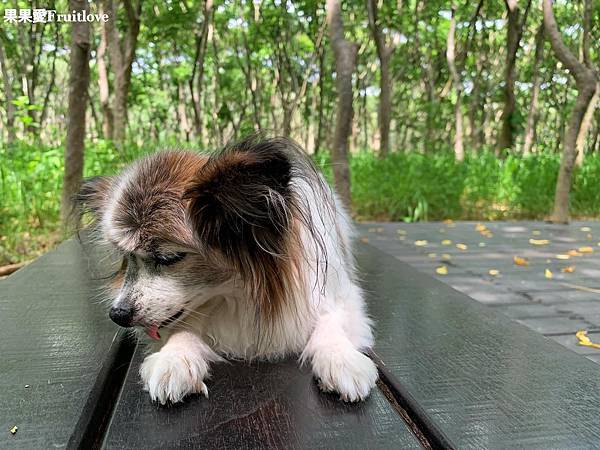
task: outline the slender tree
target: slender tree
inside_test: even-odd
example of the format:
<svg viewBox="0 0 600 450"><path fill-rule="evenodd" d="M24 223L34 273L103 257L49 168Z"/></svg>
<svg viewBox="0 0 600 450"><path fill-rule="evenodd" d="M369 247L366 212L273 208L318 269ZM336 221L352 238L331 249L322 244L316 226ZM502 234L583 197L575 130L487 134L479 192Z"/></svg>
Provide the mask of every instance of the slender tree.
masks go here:
<svg viewBox="0 0 600 450"><path fill-rule="evenodd" d="M15 106L13 102L12 78L6 64L6 58L1 38L0 41L0 68L3 81L4 93L6 100L6 118L7 138L9 143L13 142L16 138L15 127Z"/></svg>
<svg viewBox="0 0 600 450"><path fill-rule="evenodd" d="M585 147L585 140L592 123L593 116L600 97L600 83L597 83L595 92L589 104L583 119L576 141L576 151L577 149L576 165L580 166L583 164ZM593 66L590 57L590 35L592 23L592 4L591 0L585 0L584 3L583 29L581 51L581 59L583 63L588 69L593 70Z"/></svg>
<svg viewBox="0 0 600 450"><path fill-rule="evenodd" d="M353 116L353 104L352 75L355 69L358 49L358 45L344 38L344 26L341 9L341 0L327 0L327 23L329 27L330 40L335 60L336 78L336 84L338 100L334 138L332 149L332 159L334 183L342 201L347 208L351 209L350 175L348 157L348 148Z"/></svg>
<svg viewBox="0 0 600 450"><path fill-rule="evenodd" d="M456 98L454 106L455 123L454 148L455 158L459 161L464 161L463 132L462 101L462 94L463 90L459 72L455 63L456 59L456 20L455 15L456 11L456 7L453 3L451 13L450 25L447 37L447 43L446 56L452 79L452 83L456 92Z"/></svg>
<svg viewBox="0 0 600 450"><path fill-rule="evenodd" d="M127 123L127 103L131 79L131 71L137 45L139 30L140 30L141 0L136 0L136 4L132 4L131 0L123 0L127 21L127 27L124 38L121 39L117 25L117 8L113 0L102 0L102 7L109 16L109 20L104 22L107 44L110 60L110 65L114 78L113 101L112 111L113 119L113 139L118 145L124 140Z"/></svg>
<svg viewBox="0 0 600 450"><path fill-rule="evenodd" d="M367 0L368 19L380 65L380 93L378 113L378 121L380 136L380 157L384 157L389 153L390 145L390 129L392 102L393 81L390 75L390 60L395 48L393 42L388 45L379 20L378 6L376 0ZM403 1L399 1L397 6L401 9Z"/></svg>
<svg viewBox="0 0 600 450"><path fill-rule="evenodd" d="M57 52L59 48L60 42L59 24L55 22L55 27L54 40L52 54L52 61L50 71L50 75L39 118L39 126L41 130L44 130L44 125L47 115L48 108L51 95L56 83L56 64Z"/></svg>
<svg viewBox="0 0 600 450"><path fill-rule="evenodd" d="M324 71L325 63L325 53L321 52L319 56L318 85L319 96L317 118L317 127L314 144L313 146L315 154L319 152L323 146L324 143L322 141L323 137L324 119L324 111L326 98L324 80L325 82L325 75Z"/></svg>
<svg viewBox="0 0 600 450"><path fill-rule="evenodd" d="M512 148L514 144L515 124L514 116L516 108L515 84L516 80L516 55L519 48L531 3L531 0L528 0L521 20L520 15L520 9L517 0L505 0L508 18L508 22L506 40L506 55L504 83L504 105L501 118L501 126L497 140L497 152Z"/></svg>
<svg viewBox="0 0 600 450"><path fill-rule="evenodd" d="M189 81L189 87L192 99L194 114L194 126L197 137L202 138L202 98L204 83L205 60L207 45L210 36L209 31L212 23L213 13L213 0L205 0L202 12L202 24L199 32L196 38L196 46L194 62L192 74ZM193 88L197 77L196 89Z"/></svg>
<svg viewBox="0 0 600 450"><path fill-rule="evenodd" d="M539 97L540 87L540 68L543 58L544 40L544 24L542 23L539 27L535 39L536 46L535 47L534 62L532 70L532 87L530 105L527 119L524 144L523 149L523 154L530 154L536 134L536 127L539 115L537 106Z"/></svg>
<svg viewBox="0 0 600 450"><path fill-rule="evenodd" d="M68 110L68 119L65 152L65 167L61 206L61 218L65 225L72 209L72 198L79 188L83 174L84 154L84 143L86 123L86 109L88 102L88 91L90 76L89 62L90 52L89 22L84 21L80 22L73 22L71 26L71 47L69 81ZM69 7L71 11L81 11L86 15L88 11L88 0L69 0Z"/></svg>
<svg viewBox="0 0 600 450"><path fill-rule="evenodd" d="M100 41L96 53L96 65L98 72L99 102L101 106L103 119L102 122L102 127L103 137L106 139L113 139L113 115L110 103L110 89L109 85L108 72L105 59L107 47L107 27L102 25L100 29ZM103 15L102 3L99 6L99 13Z"/></svg>
<svg viewBox="0 0 600 450"><path fill-rule="evenodd" d="M554 16L552 6L552 0L542 0L545 30L557 59L567 68L575 80L578 93L575 104L572 110L563 144L563 149L557 183L553 210L551 218L552 222L565 223L569 221L569 198L572 174L577 151L576 142L586 112L596 90L598 79L596 71L588 67L577 59L563 41Z"/></svg>

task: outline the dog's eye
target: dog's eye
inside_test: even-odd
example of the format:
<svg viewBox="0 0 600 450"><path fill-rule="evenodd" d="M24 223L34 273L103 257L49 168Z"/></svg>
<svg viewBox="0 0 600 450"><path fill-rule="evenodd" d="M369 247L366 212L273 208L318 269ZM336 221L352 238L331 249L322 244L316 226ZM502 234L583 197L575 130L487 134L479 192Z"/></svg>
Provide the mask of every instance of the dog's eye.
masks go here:
<svg viewBox="0 0 600 450"><path fill-rule="evenodd" d="M162 266L169 266L178 262L182 260L186 255L187 253L179 252L174 254L164 255L155 255L153 259L156 264Z"/></svg>

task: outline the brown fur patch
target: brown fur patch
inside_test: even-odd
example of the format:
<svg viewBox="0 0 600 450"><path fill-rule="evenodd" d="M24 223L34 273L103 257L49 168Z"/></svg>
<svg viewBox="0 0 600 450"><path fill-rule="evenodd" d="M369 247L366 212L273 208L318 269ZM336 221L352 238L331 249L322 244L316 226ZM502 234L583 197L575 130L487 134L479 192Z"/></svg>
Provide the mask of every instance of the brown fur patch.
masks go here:
<svg viewBox="0 0 600 450"><path fill-rule="evenodd" d="M193 247L196 243L193 231L187 226L186 211L188 201L183 198L183 194L192 182L194 176L207 159L205 156L190 152L170 151L155 154L140 161L131 172L118 198L112 215L112 225L131 239L138 250L151 251L162 240Z"/></svg>

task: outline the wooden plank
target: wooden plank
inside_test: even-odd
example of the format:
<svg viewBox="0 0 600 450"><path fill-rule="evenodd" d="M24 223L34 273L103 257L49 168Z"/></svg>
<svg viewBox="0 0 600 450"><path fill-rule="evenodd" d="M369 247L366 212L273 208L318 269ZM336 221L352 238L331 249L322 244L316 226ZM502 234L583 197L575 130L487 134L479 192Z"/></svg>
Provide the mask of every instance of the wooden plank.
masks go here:
<svg viewBox="0 0 600 450"><path fill-rule="evenodd" d="M369 296L370 311L377 323L376 355L385 362L384 370L401 403L408 407L439 445L460 448L600 448L600 379L596 364L496 312L367 244L359 244L360 273Z"/></svg>
<svg viewBox="0 0 600 450"><path fill-rule="evenodd" d="M127 348L116 335L117 327L110 323L103 307L95 303L101 282L90 279L87 260L78 241L70 240L61 245L57 250L46 255L2 281L0 285L0 315L2 322L0 333L0 448L76 448L93 444L95 428L101 428L108 412L102 407L110 404L119 387L118 382L119 372L112 367L124 359L127 368ZM19 429L13 436L8 430L16 425Z"/></svg>
<svg viewBox="0 0 600 450"><path fill-rule="evenodd" d="M143 348L138 348L108 432L105 449L188 448L221 449L370 449L422 448L414 436L380 391L376 390L366 402L351 405L340 402L334 395L321 393L307 368L300 369L295 361L276 363L233 363L215 365L211 379L207 383L210 397L190 396L183 403L165 408L151 402L148 394L141 389L138 372L144 352Z"/></svg>

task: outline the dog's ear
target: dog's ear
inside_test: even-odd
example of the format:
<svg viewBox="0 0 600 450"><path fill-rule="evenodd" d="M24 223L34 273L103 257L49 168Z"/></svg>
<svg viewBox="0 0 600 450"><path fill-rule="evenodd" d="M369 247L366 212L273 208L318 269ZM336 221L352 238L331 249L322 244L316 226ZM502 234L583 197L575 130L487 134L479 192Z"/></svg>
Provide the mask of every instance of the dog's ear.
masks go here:
<svg viewBox="0 0 600 450"><path fill-rule="evenodd" d="M290 224L290 213L291 191L290 184L292 165L281 140L268 140L257 142L244 142L234 145L211 157L198 173L192 186L187 190L185 197L190 199L189 208L189 216L201 242L221 250L228 256L237 257L240 252L251 249L271 253L278 253L281 241Z"/></svg>
<svg viewBox="0 0 600 450"><path fill-rule="evenodd" d="M198 173L193 184L187 191L185 197L190 199L188 213L200 242L222 252L227 259L239 270L246 282L258 291L254 295L269 297L261 300L268 303L262 308L273 309L268 314L279 308L278 303L285 294L287 280L279 281L289 256L290 235L294 213L294 199L290 184L293 166L289 149L292 144L284 139L257 140L252 138L227 148L220 153L211 157Z"/></svg>
<svg viewBox="0 0 600 450"><path fill-rule="evenodd" d="M97 217L105 207L108 200L108 195L113 181L112 177L102 176L88 178L83 180L79 192L75 195L73 203L75 208L79 215L82 215L86 212L90 212Z"/></svg>

